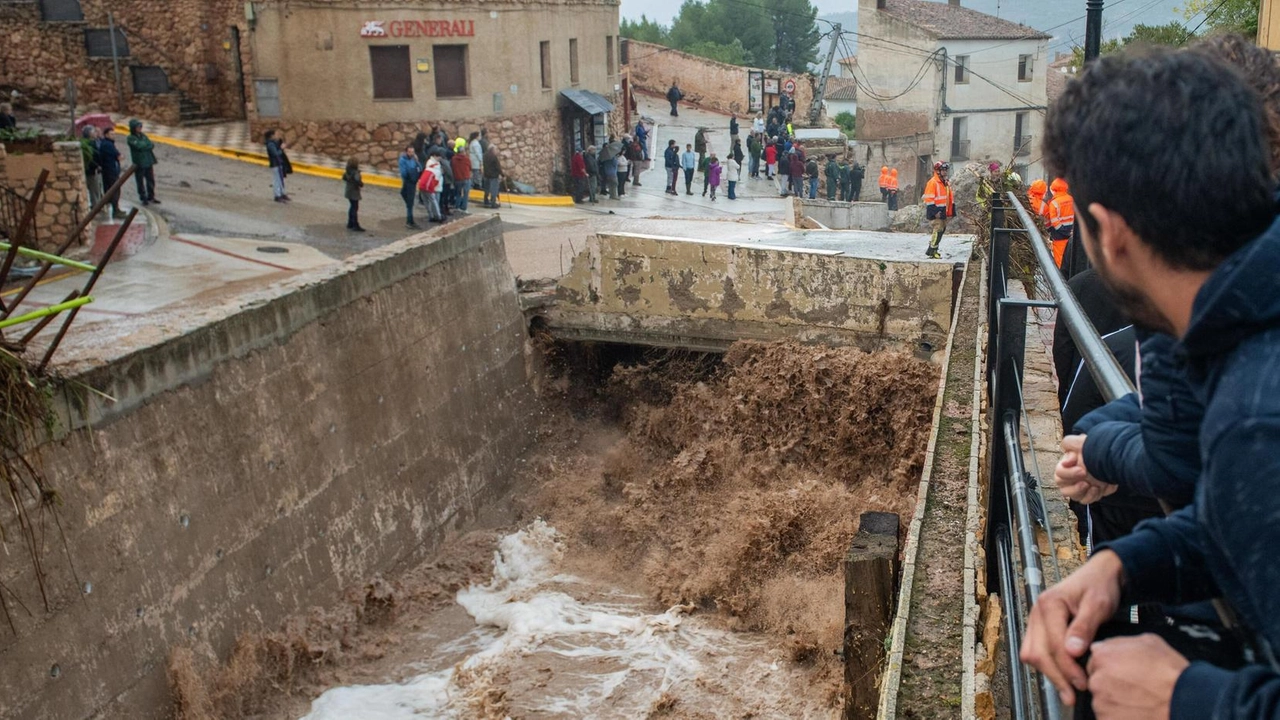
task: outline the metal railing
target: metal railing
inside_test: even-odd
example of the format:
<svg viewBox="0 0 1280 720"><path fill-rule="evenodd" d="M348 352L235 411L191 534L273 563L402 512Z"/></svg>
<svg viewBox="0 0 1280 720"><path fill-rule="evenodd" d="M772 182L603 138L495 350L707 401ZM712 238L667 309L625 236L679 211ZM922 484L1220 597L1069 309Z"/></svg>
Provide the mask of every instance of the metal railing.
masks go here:
<svg viewBox="0 0 1280 720"><path fill-rule="evenodd" d="M1016 720L1035 718L1054 720L1069 716L1050 682L1020 661L1018 653L1028 613L1047 586L1037 528L1043 529L1056 570L1056 550L1039 480L1027 470L1020 439L1025 431L1032 454L1035 446L1029 425L1019 421L1027 417L1022 392L1028 310L1034 308L1058 308L1058 322L1065 324L1104 396L1110 400L1132 391L1132 385L1069 289L1034 221L1013 194L992 197L990 250L988 254L988 335L986 367L989 407L989 499L986 544L989 577L995 579L1005 612L1006 658L1011 690L1011 716ZM1014 233L1026 235L1055 302L1009 297L1010 250ZM1017 216L1022 226L1009 227L1011 216Z"/></svg>

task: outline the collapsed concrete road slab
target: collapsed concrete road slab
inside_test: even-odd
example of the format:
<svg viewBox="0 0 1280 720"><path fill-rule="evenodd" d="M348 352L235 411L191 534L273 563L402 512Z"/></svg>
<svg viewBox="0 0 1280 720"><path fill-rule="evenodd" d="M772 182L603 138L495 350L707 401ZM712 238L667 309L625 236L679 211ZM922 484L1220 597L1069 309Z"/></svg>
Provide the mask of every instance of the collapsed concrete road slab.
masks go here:
<svg viewBox="0 0 1280 720"><path fill-rule="evenodd" d="M706 240L622 233L604 233L591 236L555 289L556 301L538 310L541 321L555 337L720 351L740 339L789 339L871 349L902 348L930 360L944 348L952 305L957 263L917 259L914 252L928 244L923 236L900 234L815 232L776 232L765 240ZM967 258L970 239L957 243L957 249Z"/></svg>

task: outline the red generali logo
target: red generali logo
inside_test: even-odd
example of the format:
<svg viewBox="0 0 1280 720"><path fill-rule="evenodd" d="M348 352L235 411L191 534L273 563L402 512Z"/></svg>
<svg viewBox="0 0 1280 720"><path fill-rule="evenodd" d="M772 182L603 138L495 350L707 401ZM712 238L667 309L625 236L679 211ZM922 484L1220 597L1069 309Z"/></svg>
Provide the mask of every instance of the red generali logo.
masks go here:
<svg viewBox="0 0 1280 720"><path fill-rule="evenodd" d="M390 21L373 20L364 22L359 35L364 38L380 38L449 37L471 37L475 35L475 24L473 20L431 20L427 21L401 20Z"/></svg>

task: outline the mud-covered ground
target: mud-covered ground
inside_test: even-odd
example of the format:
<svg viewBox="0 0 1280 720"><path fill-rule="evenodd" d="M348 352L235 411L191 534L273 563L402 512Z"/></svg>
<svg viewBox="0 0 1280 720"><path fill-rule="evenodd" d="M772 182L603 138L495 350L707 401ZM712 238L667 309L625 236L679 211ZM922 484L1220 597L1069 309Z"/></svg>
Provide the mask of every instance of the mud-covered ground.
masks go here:
<svg viewBox="0 0 1280 720"><path fill-rule="evenodd" d="M183 651L175 653L170 670L182 717L302 718L322 691L335 687L408 682L426 692L448 692L450 717L577 717L582 706L540 703L581 676L598 685L594 672L623 679L592 706L596 717L829 717L841 703L843 584L838 565L865 510L912 514L938 381L936 368L906 355L777 343L739 343L722 359L678 353L620 354L549 343L540 440L511 486L517 489L475 530L450 543L437 560L391 581L377 580L353 590L342 606L296 619L278 633L246 636L231 661L217 669ZM620 650L598 653L549 630L512 639L518 620L493 620L505 635L476 637L473 629L497 604L534 607L550 596L563 597L593 623L608 613L665 638L659 652L647 645L636 649L652 667L627 667ZM513 530L534 533L533 519L543 519L543 575L526 582L514 568L529 547L508 547ZM495 573L494 552L505 534L504 552ZM662 664L708 668L682 673ZM492 652L499 643L513 644L510 654ZM482 667L467 658L489 653Z"/></svg>

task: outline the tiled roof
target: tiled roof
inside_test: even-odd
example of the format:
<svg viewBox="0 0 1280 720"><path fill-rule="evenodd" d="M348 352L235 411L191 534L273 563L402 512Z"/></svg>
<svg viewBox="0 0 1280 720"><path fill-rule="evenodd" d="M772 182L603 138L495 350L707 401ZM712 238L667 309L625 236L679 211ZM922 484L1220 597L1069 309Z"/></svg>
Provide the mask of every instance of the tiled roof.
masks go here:
<svg viewBox="0 0 1280 720"><path fill-rule="evenodd" d="M849 78L829 77L827 81L825 96L825 100L838 101L857 101L857 87L856 80Z"/></svg>
<svg viewBox="0 0 1280 720"><path fill-rule="evenodd" d="M857 54L842 58L838 60L838 64L852 66L857 64Z"/></svg>
<svg viewBox="0 0 1280 720"><path fill-rule="evenodd" d="M946 2L932 2L928 0L886 0L886 8L878 11L898 20L912 25L939 39L989 39L994 40L1051 39L1050 35L1036 29L989 15L961 6L953 6Z"/></svg>
<svg viewBox="0 0 1280 720"><path fill-rule="evenodd" d="M1067 83L1073 76L1068 73L1062 72L1062 70L1051 66L1049 70L1046 74L1046 90L1048 103L1051 104L1065 91Z"/></svg>

